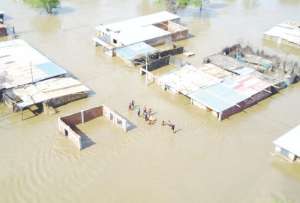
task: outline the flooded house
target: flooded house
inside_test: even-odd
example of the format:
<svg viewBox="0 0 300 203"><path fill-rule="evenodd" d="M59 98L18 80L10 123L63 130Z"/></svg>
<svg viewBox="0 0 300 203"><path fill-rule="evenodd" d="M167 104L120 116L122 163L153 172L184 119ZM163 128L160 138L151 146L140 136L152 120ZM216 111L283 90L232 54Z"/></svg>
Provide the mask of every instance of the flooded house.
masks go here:
<svg viewBox="0 0 300 203"><path fill-rule="evenodd" d="M187 28L179 24L180 18L179 16L172 13L165 11L152 14L131 19L115 23L110 24L100 25L96 27L97 36L93 39L97 47L99 45L103 47L106 53L112 56L117 55L118 49L132 45L142 43L138 46L143 46L143 50L146 47L143 43L153 46L159 45L168 42L176 41L188 38L189 34Z"/></svg>
<svg viewBox="0 0 300 203"><path fill-rule="evenodd" d="M41 110L46 110L45 107L48 106L54 107L82 98L87 97L90 90L79 81L76 79L71 77L66 70L51 61L23 40L12 40L10 41L5 41L0 43L0 74L2 79L0 81L0 90L2 99L12 111L22 111L25 109L29 109L34 106Z"/></svg>
<svg viewBox="0 0 300 203"><path fill-rule="evenodd" d="M299 160L300 156L300 125L297 126L277 139L273 141L273 143L275 146L275 152L285 158L293 162L294 161Z"/></svg>
<svg viewBox="0 0 300 203"><path fill-rule="evenodd" d="M264 33L265 38L268 38L277 40L278 43L281 43L283 41L285 41L291 44L295 45L299 47L300 45L300 23L298 22L293 21L289 21L287 22L281 23L273 27L269 30Z"/></svg>
<svg viewBox="0 0 300 203"><path fill-rule="evenodd" d="M156 81L163 89L174 94L181 94L188 98L192 104L197 106L210 112L220 120L225 119L252 106L285 88L289 85L298 81L300 70L297 62L293 61L283 61L280 57L266 54L263 50L255 50L248 46L243 47L239 44L224 48L221 52L209 56L204 59L202 64L198 67L188 64L182 66L157 78Z"/></svg>
<svg viewBox="0 0 300 203"><path fill-rule="evenodd" d="M260 76L261 74L253 70L243 70L244 74L237 75L237 74L219 67L213 64L207 63L209 64L203 64L198 68L191 65L186 65L162 76L158 80L159 85L165 90L175 94L181 94L185 96L190 100L192 104L211 112L220 120L227 118L233 115L273 94L273 86L274 84Z"/></svg>
<svg viewBox="0 0 300 203"><path fill-rule="evenodd" d="M80 150L89 146L90 145L90 141L86 134L79 129L78 125L81 124L85 124L85 123L98 118L103 117L112 122L113 125L120 128L125 132L126 132L132 128L132 124L124 117L117 112L112 110L108 107L104 105L99 106L85 110L81 110L81 111L73 114L61 117L58 120L58 129L61 134L65 136L73 142L76 147Z"/></svg>
<svg viewBox="0 0 300 203"><path fill-rule="evenodd" d="M219 83L210 86L206 88L200 88L196 91L188 95L191 99L191 103L199 107L210 111L220 120L230 117L232 115L242 111L247 108L270 96L275 93L273 90L273 84L267 81L261 79L255 75L255 73L229 78Z"/></svg>
<svg viewBox="0 0 300 203"><path fill-rule="evenodd" d="M79 81L73 78L69 77L57 77L41 81L34 84L30 84L19 87L11 88L5 91L3 95L3 99L6 104L14 111L20 111L24 109L29 108L34 105L43 104L43 110L46 111L48 106L55 107L68 103L75 100L87 97L90 90Z"/></svg>

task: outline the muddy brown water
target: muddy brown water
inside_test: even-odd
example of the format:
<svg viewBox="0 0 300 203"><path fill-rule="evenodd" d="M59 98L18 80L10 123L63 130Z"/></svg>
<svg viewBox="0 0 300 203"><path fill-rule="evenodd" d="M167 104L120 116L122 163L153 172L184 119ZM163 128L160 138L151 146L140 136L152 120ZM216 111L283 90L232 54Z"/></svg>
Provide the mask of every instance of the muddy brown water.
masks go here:
<svg viewBox="0 0 300 203"><path fill-rule="evenodd" d="M126 67L120 59L107 57L99 48L95 48L91 40L94 34L94 26L100 23L107 23L162 10L163 6L147 0L64 0L59 15L48 16L17 1L9 0L1 0L0 9L5 11L10 17L9 24L14 24L19 37L27 41L55 62L75 75L96 93L90 98L78 101L59 108L59 113L55 115L42 115L22 121L20 113L10 114L4 105L0 104L0 203L17 202L129 202L195 202L248 202L300 202L300 165L289 163L271 155L273 151L272 140L278 137L300 123L299 93L300 84L294 85L248 109L220 123L211 114L191 105L187 99L181 96L170 95L154 85L147 87L135 68ZM194 64L199 64L206 55L216 52L225 46L237 42L242 42L263 48L286 57L300 58L300 49L288 46L279 46L273 42L262 40L262 32L284 20L292 19L300 21L300 2L296 0L226 0L218 2L212 1L212 5L200 15L197 9L189 9L179 12L194 37L180 43L197 55L187 60ZM114 128L109 122L99 119L81 127L95 144L79 152L68 140L57 132L57 117L103 103L118 111L134 123L137 127L126 134L120 129ZM133 113L127 111L127 104L133 97L139 105L147 105L152 107L158 119L172 120L180 131L175 135L168 129L159 125L148 126ZM25 112L25 118L30 117L31 113Z"/></svg>

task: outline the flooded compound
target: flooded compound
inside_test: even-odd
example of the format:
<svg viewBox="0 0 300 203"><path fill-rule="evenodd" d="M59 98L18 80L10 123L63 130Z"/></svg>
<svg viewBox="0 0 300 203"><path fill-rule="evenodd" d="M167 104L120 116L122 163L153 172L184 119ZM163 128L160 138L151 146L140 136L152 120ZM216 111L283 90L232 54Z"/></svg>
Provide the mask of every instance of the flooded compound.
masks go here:
<svg viewBox="0 0 300 203"><path fill-rule="evenodd" d="M11 113L5 104L0 103L0 202L10 203L15 202L54 202L58 203L69 202L155 202L159 203L204 202L210 203L237 202L253 203L294 202L300 202L300 163L292 164L276 156L272 156L274 149L272 141L289 131L300 123L299 93L300 84L296 83L251 107L220 122L210 113L191 104L190 100L180 95L169 94L156 85L145 85L145 76L141 77L137 67L128 67L120 57L111 57L104 53L101 47L95 47L93 40L96 26L132 18L165 10L165 4L149 0L92 0L86 1L72 0L62 0L56 15L48 15L38 9L33 9L21 1L1 0L0 8L7 16L6 25L14 28L18 38L24 40L56 64L63 67L93 92L91 96L57 108L57 113L34 115L28 111L20 112ZM177 11L182 23L187 27L193 37L176 43L196 55L183 60L196 66L202 63L204 58L220 51L225 47L239 43L248 44L255 50L263 50L271 55L275 54L287 61L300 59L300 48L264 38L264 32L281 23L290 20L300 21L300 0L219 0L203 7L200 14L199 8L189 8ZM125 133L108 119L100 117L76 126L86 134L92 142L89 147L80 150L58 131L58 118L98 106L103 104L107 105L130 121L134 127ZM151 114L157 121L151 125L142 118L144 105L151 109ZM163 74L170 66L155 70L155 74ZM134 110L129 110L128 102L135 100ZM2 42L11 37L0 38ZM175 125L175 134L170 125ZM138 107L141 111L138 117Z"/></svg>

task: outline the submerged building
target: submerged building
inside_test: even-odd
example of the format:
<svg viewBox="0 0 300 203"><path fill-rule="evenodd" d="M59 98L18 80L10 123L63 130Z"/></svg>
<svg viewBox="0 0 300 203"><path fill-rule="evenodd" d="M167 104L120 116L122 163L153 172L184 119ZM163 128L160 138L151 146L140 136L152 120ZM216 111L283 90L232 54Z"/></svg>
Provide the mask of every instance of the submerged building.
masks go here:
<svg viewBox="0 0 300 203"><path fill-rule="evenodd" d="M178 93L183 95L190 99L192 104L212 112L220 121L252 105L273 94L272 86L275 85L259 77L260 73L253 70L244 70L244 75L238 75L209 63L210 64L203 64L198 68L191 65L186 65L162 76L158 80L159 85L165 90L176 94Z"/></svg>
<svg viewBox="0 0 300 203"><path fill-rule="evenodd" d="M97 118L103 117L107 119L112 122L115 126L120 128L126 132L132 128L132 124L124 117L115 111L111 110L108 106L103 105L100 106L81 111L73 114L61 117L58 120L58 129L61 134L65 136L72 141L77 148L81 150L82 149L89 146L89 140L86 134L78 128L77 125L86 123Z"/></svg>
<svg viewBox="0 0 300 203"><path fill-rule="evenodd" d="M188 29L180 24L179 25L180 17L170 12L164 11L156 13L131 19L115 23L103 25L100 25L96 27L97 36L93 39L96 45L103 46L106 53L112 56L115 56L119 48L125 47L140 43L139 47L143 45L143 50L145 50L143 43L145 43L151 46L155 46L167 42L180 40L185 39L189 36ZM154 51L151 48L150 51Z"/></svg>
<svg viewBox="0 0 300 203"><path fill-rule="evenodd" d="M300 125L299 125L288 132L277 139L273 141L273 143L275 146L275 152L286 158L291 161L295 161L300 158Z"/></svg>
<svg viewBox="0 0 300 203"><path fill-rule="evenodd" d="M280 43L283 40L289 43L293 44L297 46L300 46L300 23L299 23L291 21L289 22L285 22L277 25L272 28L264 33L264 36L267 38L275 39L276 40Z"/></svg>
<svg viewBox="0 0 300 203"><path fill-rule="evenodd" d="M199 67L195 67L189 64L186 64L176 69L157 78L156 81L163 89L174 94L181 94L186 97L195 105L210 112L220 120L227 118L255 104L276 93L290 84L298 81L299 74L298 67L295 62L291 61L287 63L276 56L269 56L262 51L256 52L249 46L243 47L240 45L236 45L225 48L222 52L206 57L203 62ZM284 64L285 69L281 69L282 64ZM291 70L286 71L289 66ZM296 78L291 80L290 77Z"/></svg>
<svg viewBox="0 0 300 203"><path fill-rule="evenodd" d="M11 41L0 42L0 95L3 101L14 111L18 111L30 108L32 106L57 106L82 98L87 97L90 89L85 86L78 80L70 76L66 70L51 61L46 57L30 46L29 44L22 40L11 40Z"/></svg>

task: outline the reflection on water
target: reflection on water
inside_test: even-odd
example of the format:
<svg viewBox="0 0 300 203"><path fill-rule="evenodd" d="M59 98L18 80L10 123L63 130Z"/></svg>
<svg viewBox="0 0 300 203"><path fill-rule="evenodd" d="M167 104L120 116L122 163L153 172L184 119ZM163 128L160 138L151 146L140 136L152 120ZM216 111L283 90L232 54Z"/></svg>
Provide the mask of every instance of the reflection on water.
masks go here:
<svg viewBox="0 0 300 203"><path fill-rule="evenodd" d="M253 9L258 7L259 5L259 0L243 0L243 5L245 9Z"/></svg>
<svg viewBox="0 0 300 203"><path fill-rule="evenodd" d="M33 29L35 29L37 31L42 33L49 34L52 32L54 32L58 31L61 27L61 20L59 17L52 15L42 15L38 17L40 18L32 18L31 22Z"/></svg>
<svg viewBox="0 0 300 203"><path fill-rule="evenodd" d="M274 197L293 202L300 202L299 164L294 165L284 162L279 162L269 154L273 151L272 141L300 123L299 92L300 84L296 84L276 95L222 122L218 122L210 113L191 105L188 99L178 95L170 95L154 85L147 87L135 68L128 67L119 59L106 56L100 48L95 48L91 40L94 34L94 27L100 23L107 23L162 10L165 6L149 0L66 0L62 1L62 10L57 15L47 16L23 4L19 1L1 0L1 7L11 18L8 23L14 24L21 37L76 76L96 93L92 97L60 107L58 115L41 115L22 122L20 113L11 114L4 105L0 105L0 202L57 202L181 202L212 202L216 203L227 202L274 202ZM193 35L189 40L178 42L197 55L186 60L196 65L202 63L202 58L240 40L274 53L300 58L300 49L263 40L262 33L271 27L285 20L299 18L300 1L284 0L221 0L213 2L200 13L198 9L190 8L178 11ZM126 134L106 123L92 123L86 128L95 144L79 152L70 141L57 132L57 117L101 104L108 104L138 126ZM172 120L181 131L175 135L167 128L163 128L159 125L149 126L134 113L127 111L127 105L132 98L140 105L146 105L152 108L159 120ZM162 74L168 67L158 71ZM25 111L26 117L32 115Z"/></svg>

